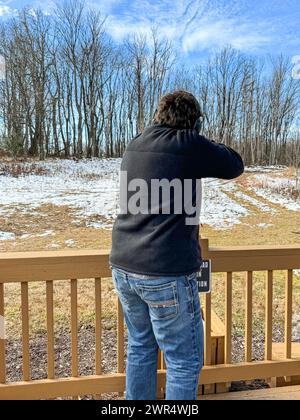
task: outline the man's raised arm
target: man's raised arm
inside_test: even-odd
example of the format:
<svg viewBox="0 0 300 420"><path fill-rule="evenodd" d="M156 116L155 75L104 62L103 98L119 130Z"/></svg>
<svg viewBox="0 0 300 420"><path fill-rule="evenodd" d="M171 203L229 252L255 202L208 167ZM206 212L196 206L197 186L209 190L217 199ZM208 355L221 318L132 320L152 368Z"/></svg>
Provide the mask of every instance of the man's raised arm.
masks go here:
<svg viewBox="0 0 300 420"><path fill-rule="evenodd" d="M236 151L229 147L207 139L203 136L199 136L199 142L196 146L197 150L194 156L197 174L198 178L209 178L232 179L236 178L244 172L244 164L242 158Z"/></svg>

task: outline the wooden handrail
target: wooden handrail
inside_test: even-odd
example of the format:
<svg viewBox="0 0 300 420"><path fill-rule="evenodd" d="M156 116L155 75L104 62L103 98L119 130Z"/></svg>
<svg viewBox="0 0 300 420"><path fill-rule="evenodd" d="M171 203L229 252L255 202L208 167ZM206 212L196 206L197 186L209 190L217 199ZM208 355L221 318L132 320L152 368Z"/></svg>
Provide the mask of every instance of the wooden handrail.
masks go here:
<svg viewBox="0 0 300 420"><path fill-rule="evenodd" d="M0 253L0 283L59 280L73 278L91 278L110 277L111 273L109 265L109 258L110 250L69 250L65 251L56 251ZM238 272L272 270L285 270L300 269L300 245L281 246L222 247L212 247L208 248L208 241L204 239L201 242L203 258L212 260L212 272Z"/></svg>

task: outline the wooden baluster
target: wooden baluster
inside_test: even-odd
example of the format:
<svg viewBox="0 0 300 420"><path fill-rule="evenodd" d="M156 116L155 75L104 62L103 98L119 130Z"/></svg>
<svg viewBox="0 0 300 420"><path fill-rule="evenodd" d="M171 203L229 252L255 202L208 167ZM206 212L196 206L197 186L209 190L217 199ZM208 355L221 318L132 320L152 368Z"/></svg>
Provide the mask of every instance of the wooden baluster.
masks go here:
<svg viewBox="0 0 300 420"><path fill-rule="evenodd" d="M48 379L54 379L55 375L54 358L54 311L53 288L53 281L46 281L46 294L47 316L47 351Z"/></svg>
<svg viewBox="0 0 300 420"><path fill-rule="evenodd" d="M101 320L102 314L101 288L101 278L96 278L95 281L95 342L96 340L95 347L96 351L95 358L95 367L96 375L102 375L102 347L101 343L102 337L102 324Z"/></svg>
<svg viewBox="0 0 300 420"><path fill-rule="evenodd" d="M253 319L252 321L253 315L253 272L248 272L246 282L246 310L245 308L246 313L245 334L245 362L252 362L252 350L253 328Z"/></svg>
<svg viewBox="0 0 300 420"><path fill-rule="evenodd" d="M158 352L158 363L157 365L158 371L163 370L165 370L164 355L162 351L160 349ZM164 388L160 388L158 389L157 398L159 400L163 400L165 397L165 392Z"/></svg>
<svg viewBox="0 0 300 420"><path fill-rule="evenodd" d="M205 338L204 351L204 366L211 366L215 361L212 354L213 352L213 342L211 333L212 331L212 319L211 298L211 293L205 294L204 301L204 334ZM198 397L203 393L205 395L215 393L215 384L205 385L203 387L200 386L198 390ZM201 388L203 389L201 393Z"/></svg>
<svg viewBox="0 0 300 420"><path fill-rule="evenodd" d="M79 372L78 367L78 293L77 288L78 290L78 284L77 279L72 279L71 282L71 337L72 359L72 377L78 377ZM78 399L78 396L73 396L73 399Z"/></svg>
<svg viewBox="0 0 300 420"><path fill-rule="evenodd" d="M273 330L273 271L269 270L267 275L266 286L266 304L265 327L265 359L271 362L272 358L272 352Z"/></svg>
<svg viewBox="0 0 300 420"><path fill-rule="evenodd" d="M0 322L4 325L0 325L0 384L4 384L6 380L6 370L5 349L5 340L4 333L5 335L4 314L4 286L1 282L0 285L0 317L2 317L1 321ZM2 332L3 336L1 337Z"/></svg>
<svg viewBox="0 0 300 420"><path fill-rule="evenodd" d="M232 273L228 271L226 279L225 296L225 364L231 364L232 362Z"/></svg>
<svg viewBox="0 0 300 420"><path fill-rule="evenodd" d="M165 353L161 352L161 363L160 361L161 365L161 369L163 370L166 370L166 364L164 356L164 354Z"/></svg>
<svg viewBox="0 0 300 420"><path fill-rule="evenodd" d="M120 301L118 297L117 302L117 372L120 373L124 373L125 369L125 362L124 357L125 359L124 350L124 318L122 306ZM119 393L119 396L123 396L123 393Z"/></svg>
<svg viewBox="0 0 300 420"><path fill-rule="evenodd" d="M211 294L206 294L205 297L205 348L204 361L205 366L210 366L212 362L212 352L211 345L212 347L211 330Z"/></svg>
<svg viewBox="0 0 300 420"><path fill-rule="evenodd" d="M102 311L101 288L101 278L96 278L95 281L95 371L96 375L101 375L102 373L102 316ZM101 399L101 394L95 396L97 400Z"/></svg>
<svg viewBox="0 0 300 420"><path fill-rule="evenodd" d="M285 359L292 359L292 329L293 297L293 270L288 270L287 274L285 290L285 297L286 301L285 306Z"/></svg>
<svg viewBox="0 0 300 420"><path fill-rule="evenodd" d="M23 381L30 381L31 377L30 366L30 347L29 324L29 309L28 286L28 282L21 282L21 296L22 318L22 337L23 359Z"/></svg>

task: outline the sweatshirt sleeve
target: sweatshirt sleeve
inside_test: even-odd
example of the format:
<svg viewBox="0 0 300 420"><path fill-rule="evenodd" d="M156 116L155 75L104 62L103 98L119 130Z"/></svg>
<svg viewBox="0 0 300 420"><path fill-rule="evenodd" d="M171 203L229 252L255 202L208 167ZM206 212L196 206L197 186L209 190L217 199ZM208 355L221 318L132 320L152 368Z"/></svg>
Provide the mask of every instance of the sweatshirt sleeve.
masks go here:
<svg viewBox="0 0 300 420"><path fill-rule="evenodd" d="M202 178L208 178L233 179L239 177L244 171L244 164L242 158L236 151L229 147L219 143L209 140L202 136L197 136L199 137L196 141L196 149L194 157L194 163L196 167L197 177Z"/></svg>

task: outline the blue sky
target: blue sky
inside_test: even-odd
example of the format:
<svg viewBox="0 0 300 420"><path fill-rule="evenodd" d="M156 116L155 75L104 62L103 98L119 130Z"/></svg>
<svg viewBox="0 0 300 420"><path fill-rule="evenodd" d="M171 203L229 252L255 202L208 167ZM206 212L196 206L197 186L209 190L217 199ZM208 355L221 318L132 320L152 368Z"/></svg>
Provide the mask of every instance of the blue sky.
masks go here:
<svg viewBox="0 0 300 420"><path fill-rule="evenodd" d="M181 58L191 61L200 60L223 46L230 44L237 49L247 54L261 55L282 53L291 57L300 54L300 0L159 0L87 0L86 4L101 10L103 15L107 16L107 30L116 41L120 41L133 32L148 33L152 25L156 25L160 34L171 40ZM53 6L52 0L0 0L0 19L6 18L25 5L33 7L39 6L50 14Z"/></svg>

